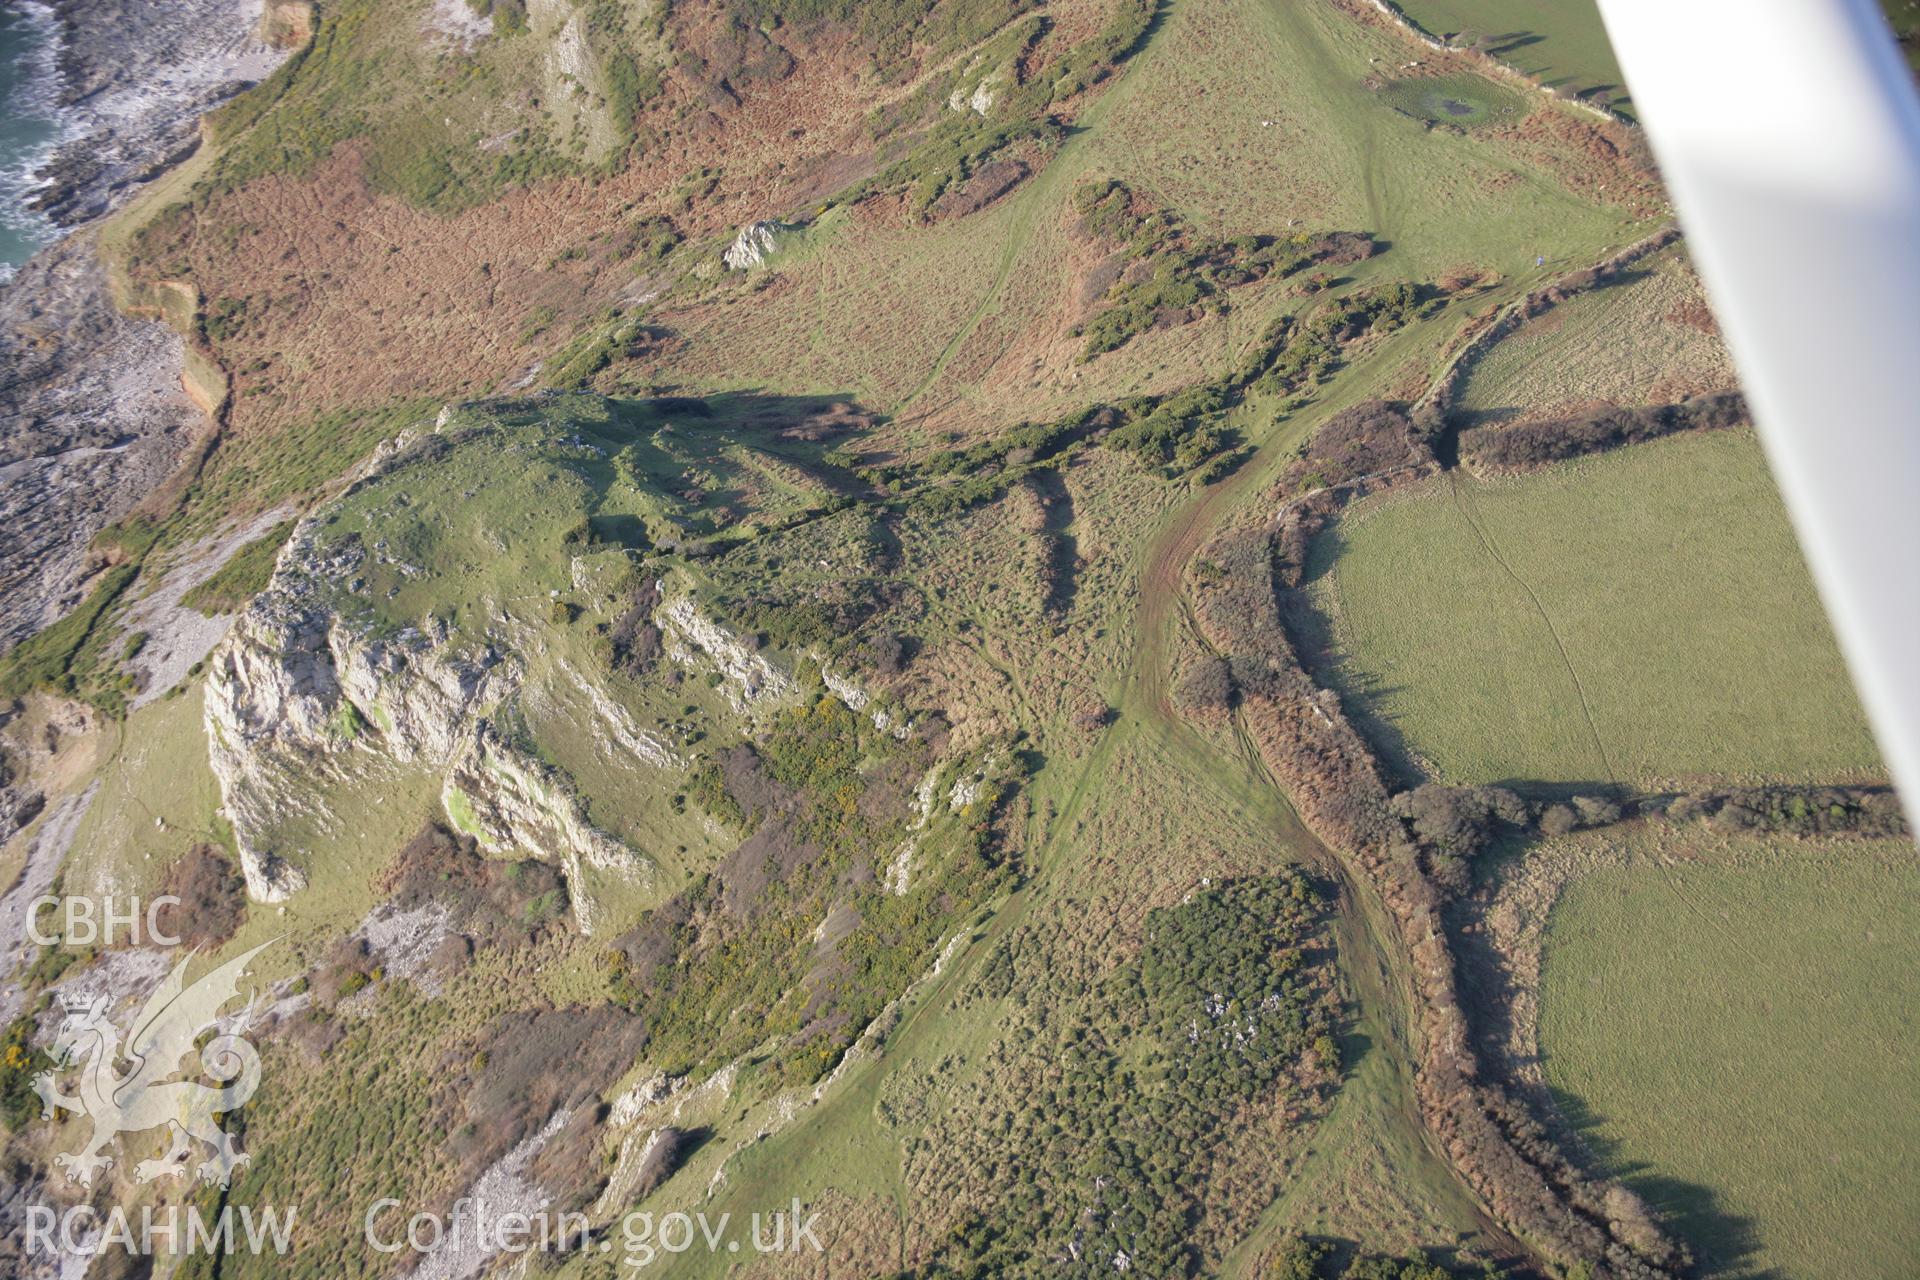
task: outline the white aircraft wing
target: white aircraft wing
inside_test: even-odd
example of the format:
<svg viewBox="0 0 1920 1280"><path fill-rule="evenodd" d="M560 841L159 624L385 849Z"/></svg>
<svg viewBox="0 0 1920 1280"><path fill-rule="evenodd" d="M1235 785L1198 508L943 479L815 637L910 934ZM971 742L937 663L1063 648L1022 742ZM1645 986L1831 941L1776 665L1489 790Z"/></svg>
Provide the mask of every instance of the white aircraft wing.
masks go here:
<svg viewBox="0 0 1920 1280"><path fill-rule="evenodd" d="M1602 15L1753 409L1763 444L1883 753L1916 827L1920 821L1920 96L1872 0L1599 0Z"/></svg>

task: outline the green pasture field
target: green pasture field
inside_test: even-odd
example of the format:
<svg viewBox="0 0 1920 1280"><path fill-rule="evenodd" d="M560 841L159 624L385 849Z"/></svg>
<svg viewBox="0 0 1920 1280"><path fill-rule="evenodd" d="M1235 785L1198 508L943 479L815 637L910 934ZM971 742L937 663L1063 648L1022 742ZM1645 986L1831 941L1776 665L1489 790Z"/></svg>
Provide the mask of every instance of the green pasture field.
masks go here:
<svg viewBox="0 0 1920 1280"><path fill-rule="evenodd" d="M1632 112L1622 75L1596 5L1589 0L1577 0L1573 3L1543 3L1538 0L1400 0L1400 9L1433 35L1457 37L1469 34L1488 38L1488 51L1505 62L1553 87L1565 86L1584 94L1599 90L1608 92L1616 108Z"/></svg>
<svg viewBox="0 0 1920 1280"><path fill-rule="evenodd" d="M1744 432L1678 437L1491 483L1454 473L1345 518L1314 550L1315 597L1333 618L1339 676L1346 693L1401 762L1451 781L1620 782L1643 786L1707 779L1836 780L1875 773L1874 746L1755 439Z"/></svg>
<svg viewBox="0 0 1920 1280"><path fill-rule="evenodd" d="M1920 866L1911 843L1679 838L1670 838L1573 881L1550 913L1539 1021L1547 1080L1604 1165L1647 1197L1701 1253L1707 1275L1813 1280L1872 1280L1911 1276L1920 1257L1920 1165L1920 1078L1913 1073L1920 1033L1911 1013L1920 997Z"/></svg>

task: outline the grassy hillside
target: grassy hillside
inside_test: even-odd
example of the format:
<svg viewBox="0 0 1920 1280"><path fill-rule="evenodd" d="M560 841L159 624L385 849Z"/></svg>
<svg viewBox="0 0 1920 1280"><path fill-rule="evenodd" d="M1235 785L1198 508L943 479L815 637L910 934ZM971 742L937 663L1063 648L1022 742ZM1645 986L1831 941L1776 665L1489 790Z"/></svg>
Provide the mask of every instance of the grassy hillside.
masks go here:
<svg viewBox="0 0 1920 1280"><path fill-rule="evenodd" d="M1873 771L1877 757L1757 444L1747 433L1674 438L1495 483L1454 475L1346 520L1317 549L1320 597L1334 617L1345 687L1389 740L1448 780L1622 781L1639 785L1700 777L1822 779Z"/></svg>
<svg viewBox="0 0 1920 1280"><path fill-rule="evenodd" d="M1279 281L1238 290L1224 314L1153 332L1118 355L1084 364L1073 328L1089 319L1099 292L1086 292L1104 251L1079 229L1071 200L1086 183L1117 177L1211 236L1364 229L1394 245L1393 254L1342 273L1354 279L1429 279L1467 263L1522 283L1541 277L1531 264L1544 248L1580 256L1632 238L1632 207L1593 201L1510 139L1433 129L1404 112L1395 93L1367 88L1369 72L1406 48L1397 38L1318 5L1174 5L1125 75L1082 111L1071 134L1039 175L982 212L926 227L899 226L881 210L835 210L738 306L704 299L663 319L688 340L645 374L736 388L777 381L824 393L853 393L918 430L890 440L923 447L925 430L981 431L996 423L1051 416L1095 399L1163 391L1216 374L1297 298ZM1468 74L1472 94L1504 105L1512 92Z"/></svg>
<svg viewBox="0 0 1920 1280"><path fill-rule="evenodd" d="M1635 847L1631 860L1576 879L1551 912L1539 1019L1547 1079L1601 1160L1675 1217L1714 1275L1852 1280L1909 1276L1920 1255L1920 1219L1906 1209L1920 1201L1920 1172L1909 1155L1920 1143L1920 1099L1910 1066L1920 1042L1912 1017L1920 963L1920 870L1910 844L1692 839Z"/></svg>
<svg viewBox="0 0 1920 1280"><path fill-rule="evenodd" d="M298 63L222 111L187 199L124 240L129 276L193 280L205 302L190 341L231 375L236 397L206 464L111 581L137 599L180 548L254 509L282 508L190 603L236 608L280 572L237 636L169 696L101 728L100 792L67 869L74 885L153 888L184 863L269 850L308 878L286 902L251 907L227 948L285 935L273 968L312 996L267 1045L275 1082L245 1116L261 1153L233 1197L316 1204L299 1257L192 1263L195 1277L390 1275L348 1218L375 1191L442 1206L560 1116L527 1177L609 1233L627 1210L750 1214L800 1199L825 1211L831 1274L1006 1277L1095 1271L1297 1278L1300 1231L1332 1243L1320 1280L1377 1253L1353 1274L1427 1280L1557 1250L1487 1185L1501 1135L1450 1140L1441 976L1451 972L1426 849L1325 821L1342 803L1404 835L1369 766L1320 784L1276 765L1286 730L1339 718L1278 659L1276 636L1221 633L1207 592L1228 577L1260 585L1265 529L1312 435L1363 402L1412 402L1499 309L1656 231L1666 204L1625 133L1343 5L1280 1L736 0L706 5L342 0ZM1864 774L1876 762L1752 440L1685 438L1497 484L1449 477L1342 523L1317 565L1358 704L1447 779L1619 780ZM1674 257L1518 329L1466 381L1469 413L1523 417L1724 376L1690 276ZM45 665L120 675L96 634L121 615L107 595ZM538 1257L527 1275L625 1275L619 1251ZM790 1274L700 1252L661 1268L675 1275ZM722 263L741 227L778 220L765 261ZM1199 668L1224 685L1212 702L1187 697Z"/></svg>

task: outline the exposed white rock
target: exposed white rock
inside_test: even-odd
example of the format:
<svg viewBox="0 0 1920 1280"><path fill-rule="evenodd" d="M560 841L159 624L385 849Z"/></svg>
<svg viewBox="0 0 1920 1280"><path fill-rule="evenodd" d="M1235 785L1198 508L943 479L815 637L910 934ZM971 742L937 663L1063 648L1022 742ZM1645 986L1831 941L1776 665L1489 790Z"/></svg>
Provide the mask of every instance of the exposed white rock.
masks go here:
<svg viewBox="0 0 1920 1280"><path fill-rule="evenodd" d="M11 1022L25 1003L26 993L11 979L36 951L27 927L32 903L50 891L68 854L79 827L101 786L97 779L82 792L65 797L54 806L29 846L26 862L13 887L0 897L0 979L7 983L0 991L0 1021Z"/></svg>
<svg viewBox="0 0 1920 1280"><path fill-rule="evenodd" d="M889 734L896 739L903 740L911 733L915 722L911 720L898 721L884 708L878 708L873 711L871 718L876 729Z"/></svg>
<svg viewBox="0 0 1920 1280"><path fill-rule="evenodd" d="M873 704L874 698L854 677L834 671L824 654L817 650L809 650L807 655L819 664L823 684L829 692L856 714L865 711ZM912 720L897 721L884 707L873 707L869 717L876 729L903 741L913 729Z"/></svg>
<svg viewBox="0 0 1920 1280"><path fill-rule="evenodd" d="M316 536L324 510L301 522L283 551L267 589L253 602L209 660L205 716L210 758L235 835L250 896L262 902L282 901L304 886L305 877L273 843L273 831L291 814L310 814L324 827L332 816L317 812L315 783L382 760L443 771L442 794L450 815L493 852L553 858L576 880L582 866L644 874L647 860L588 822L583 805L561 775L500 737L488 720L503 699L521 690L525 666L492 641L457 635L432 618L395 634L375 633L338 615L329 602L347 595L381 548L343 539L321 554ZM601 690L570 670L566 674L587 694L610 751L661 768L683 763ZM356 486L404 461L414 436L404 436L378 452ZM572 898L579 927L588 930L591 896L577 886Z"/></svg>
<svg viewBox="0 0 1920 1280"><path fill-rule="evenodd" d="M917 833L906 837L897 849L885 873L883 882L888 891L897 896L904 896L910 886L914 859L919 847L919 837Z"/></svg>
<svg viewBox="0 0 1920 1280"><path fill-rule="evenodd" d="M313 518L303 521L283 551L268 588L253 602L210 659L205 709L210 758L236 838L250 896L262 902L280 902L304 886L305 876L268 845L267 831L291 807L299 807L313 778L338 772L332 757L356 747L367 726L377 727L381 749L393 759L443 765L450 761L477 713L519 676L491 646L455 645L444 632L406 631L395 637L371 638L344 624L323 601L325 587L356 578L366 553L353 543L322 559L315 550Z"/></svg>
<svg viewBox="0 0 1920 1280"><path fill-rule="evenodd" d="M640 1178L649 1161L665 1138L665 1131L657 1128L643 1128L627 1135L620 1146L614 1169L593 1209L594 1217L617 1214L630 1205L638 1195Z"/></svg>
<svg viewBox="0 0 1920 1280"><path fill-rule="evenodd" d="M686 762L656 734L640 726L628 711L612 698L596 683L584 677L563 659L558 668L574 687L586 694L599 725L604 727L605 733L595 735L598 740L625 755L659 768L684 768Z"/></svg>
<svg viewBox="0 0 1920 1280"><path fill-rule="evenodd" d="M613 1129L623 1129L635 1124L648 1109L678 1093L686 1084L686 1076L669 1076L662 1072L655 1073L632 1086L617 1098L610 1109L607 1124Z"/></svg>
<svg viewBox="0 0 1920 1280"><path fill-rule="evenodd" d="M654 620L662 633L663 651L673 660L689 667L716 670L724 681L721 686L734 710L743 715L796 700L800 692L793 678L747 646L735 633L705 617L690 596L683 595L664 601L655 611ZM660 583L663 596L668 584Z"/></svg>
<svg viewBox="0 0 1920 1280"><path fill-rule="evenodd" d="M423 34L437 44L467 53L492 34L492 22L486 14L477 11L465 0L434 0L423 18Z"/></svg>
<svg viewBox="0 0 1920 1280"><path fill-rule="evenodd" d="M690 1107L699 1107L711 1102L724 1102L731 1097L740 1063L736 1060L730 1062L700 1084L680 1095L673 1109L672 1119L675 1124L679 1123Z"/></svg>
<svg viewBox="0 0 1920 1280"><path fill-rule="evenodd" d="M576 13L570 15L553 42L547 60L549 73L564 81L590 88L594 81L595 74L587 39L584 15Z"/></svg>
<svg viewBox="0 0 1920 1280"><path fill-rule="evenodd" d="M722 254L722 261L728 270L743 271L763 264L776 248L778 235L784 228L781 223L763 220L754 222L741 229L734 241Z"/></svg>
<svg viewBox="0 0 1920 1280"><path fill-rule="evenodd" d="M554 1113L540 1130L522 1141L479 1176L463 1195L466 1202L482 1206L492 1223L502 1223L512 1213L530 1219L550 1206L552 1195L532 1179L531 1165L542 1149L563 1129L573 1113L564 1107ZM465 1231L449 1229L445 1243L425 1254L423 1262L411 1272L415 1280L465 1280L480 1273L503 1246L502 1233L491 1229L474 1230L470 1221ZM516 1265L523 1265L532 1254L522 1252Z"/></svg>
<svg viewBox="0 0 1920 1280"><path fill-rule="evenodd" d="M790 1088L765 1103L752 1138L736 1146L722 1159L709 1182L709 1194L723 1182L730 1158L744 1147L763 1140L785 1128L807 1108L817 1106L846 1075L862 1063L882 1056L884 1042L898 1025L901 1010L930 983L936 981L970 938L970 931L963 930L952 936L937 954L931 966L873 1018L831 1071L810 1087Z"/></svg>
<svg viewBox="0 0 1920 1280"><path fill-rule="evenodd" d="M921 833L931 820L935 794L942 767L937 764L926 773L914 792L915 819L908 835L894 853L884 877L885 886L897 896L904 895L910 886L914 860L920 845Z"/></svg>
<svg viewBox="0 0 1920 1280"><path fill-rule="evenodd" d="M361 923L355 935L363 939L387 976L411 981L428 996L440 994L444 982L427 967L435 950L451 933L451 910L445 902L429 901L411 910L400 911L387 904L376 908Z"/></svg>
<svg viewBox="0 0 1920 1280"><path fill-rule="evenodd" d="M997 98L997 87L1002 79L1000 73L994 72L984 77L975 85L970 94L963 88L955 88L948 101L949 108L956 111L970 110L983 117L990 112Z"/></svg>
<svg viewBox="0 0 1920 1280"><path fill-rule="evenodd" d="M821 667L822 680L826 688L852 711L857 712L863 711L871 700L871 696L851 678L839 674L823 663Z"/></svg>
<svg viewBox="0 0 1920 1280"><path fill-rule="evenodd" d="M453 760L443 786L443 803L454 822L491 854L537 852L558 858L572 891L569 895L576 925L583 934L592 934L595 922L593 896L584 890L583 867L645 875L652 869L644 858L589 822L583 804L557 772L507 743L488 720L477 722L465 750Z"/></svg>
<svg viewBox="0 0 1920 1280"><path fill-rule="evenodd" d="M140 679L141 690L131 704L137 709L165 695L187 677L194 664L202 661L231 628L235 614L208 615L182 603L184 595L220 570L236 552L294 514L283 504L248 520L234 523L191 546L178 557L156 588L133 603L120 624L124 635L144 634L146 639L128 665Z"/></svg>
<svg viewBox="0 0 1920 1280"><path fill-rule="evenodd" d="M949 793L949 809L953 812L959 812L979 800L985 791L985 779L982 773L976 772L955 782Z"/></svg>
<svg viewBox="0 0 1920 1280"><path fill-rule="evenodd" d="M104 997L110 1010L143 999L156 988L178 958L162 949L151 947L109 949L92 963L76 967L48 989L55 1004L83 1005Z"/></svg>

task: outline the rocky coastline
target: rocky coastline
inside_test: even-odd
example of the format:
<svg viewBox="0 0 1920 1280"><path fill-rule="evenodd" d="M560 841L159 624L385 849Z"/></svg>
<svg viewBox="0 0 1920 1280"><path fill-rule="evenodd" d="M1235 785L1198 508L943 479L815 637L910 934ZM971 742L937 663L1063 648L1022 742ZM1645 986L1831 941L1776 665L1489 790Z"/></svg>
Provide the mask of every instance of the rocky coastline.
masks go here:
<svg viewBox="0 0 1920 1280"><path fill-rule="evenodd" d="M61 617L78 603L99 563L89 548L99 531L127 514L171 473L191 443L206 429L206 419L181 390L184 340L164 324L126 316L112 302L91 230L71 234L34 257L0 294L0 594L9 602L0 616L0 650L18 642Z"/></svg>
<svg viewBox="0 0 1920 1280"><path fill-rule="evenodd" d="M62 120L62 138L39 175L46 185L28 203L65 229L108 214L136 190L193 153L199 141L200 115L270 73L286 55L259 38L263 0L52 0L58 31L58 107Z"/></svg>
<svg viewBox="0 0 1920 1280"><path fill-rule="evenodd" d="M172 473L210 424L182 390L184 343L165 324L122 314L111 295L93 224L196 148L201 113L269 73L285 55L258 37L262 0L54 0L62 138L40 175L46 184L30 201L69 233L28 261L0 291L0 591L10 603L0 618L0 652L20 642L75 607L101 563L91 547L101 530L125 516Z"/></svg>

